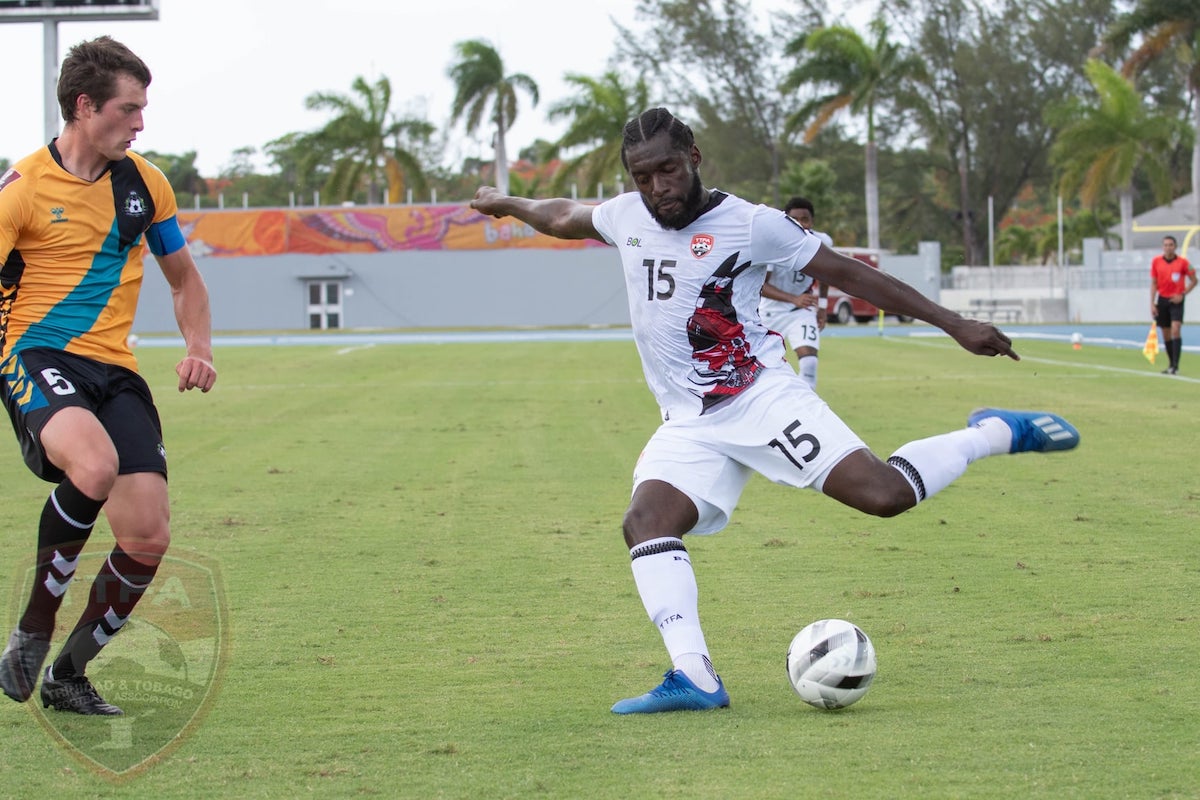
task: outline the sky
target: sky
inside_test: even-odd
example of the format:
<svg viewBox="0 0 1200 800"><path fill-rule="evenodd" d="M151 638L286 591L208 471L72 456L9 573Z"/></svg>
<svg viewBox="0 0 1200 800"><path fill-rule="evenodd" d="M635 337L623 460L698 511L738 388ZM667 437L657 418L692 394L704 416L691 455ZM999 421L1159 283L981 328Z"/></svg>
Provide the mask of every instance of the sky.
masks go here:
<svg viewBox="0 0 1200 800"><path fill-rule="evenodd" d="M571 94L562 77L568 71L599 77L616 47L617 31L612 21L637 29L636 0L237 0L160 0L158 21L58 23L58 62L71 45L106 33L126 44L148 64L153 76L143 130L132 148L176 155L195 150L201 175L215 177L240 147L257 148L289 132L318 130L330 115L304 108L305 97L318 90L346 94L358 75L372 82L385 75L392 82L394 111L415 113L442 129L447 128L454 87L446 75L457 41L484 38L496 47L509 73L524 72L538 84L541 100L536 108L521 93L518 118L508 138L511 153L541 137L551 141L563 133L563 125L546 122L545 107ZM0 59L6 79L4 120L0 127L0 156L14 161L45 144L43 89L43 26L39 23L0 24ZM453 164L466 157L491 158L490 136L467 137L460 122L446 159ZM751 0L755 13L787 6L785 0Z"/></svg>

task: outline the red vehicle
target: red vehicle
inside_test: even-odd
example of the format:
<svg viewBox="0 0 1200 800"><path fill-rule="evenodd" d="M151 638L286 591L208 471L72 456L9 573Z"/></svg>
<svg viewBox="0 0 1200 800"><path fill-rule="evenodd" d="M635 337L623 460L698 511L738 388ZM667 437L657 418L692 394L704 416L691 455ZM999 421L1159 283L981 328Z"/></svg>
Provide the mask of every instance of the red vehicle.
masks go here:
<svg viewBox="0 0 1200 800"><path fill-rule="evenodd" d="M827 309L829 322L847 324L852 320L861 323L870 322L878 318L879 308L867 301L845 293L831 285L828 290ZM879 268L879 258L877 252L869 250L858 250L846 248L835 248L839 252L857 259L877 269ZM912 318L886 313L885 315L895 316L901 322L911 322Z"/></svg>

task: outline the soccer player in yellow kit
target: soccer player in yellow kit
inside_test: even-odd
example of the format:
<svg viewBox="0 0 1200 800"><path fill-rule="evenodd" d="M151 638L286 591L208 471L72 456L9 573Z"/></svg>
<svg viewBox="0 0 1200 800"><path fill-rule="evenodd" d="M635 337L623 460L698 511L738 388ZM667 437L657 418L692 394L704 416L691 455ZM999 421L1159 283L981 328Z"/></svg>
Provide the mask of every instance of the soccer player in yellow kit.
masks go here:
<svg viewBox="0 0 1200 800"><path fill-rule="evenodd" d="M211 320L207 290L178 225L173 191L161 171L128 149L142 128L151 75L143 61L122 44L106 36L71 47L59 73L58 96L65 124L60 137L17 163L0 178L0 386L25 462L35 475L56 484L40 515L35 578L26 608L0 657L0 689L16 701L29 699L40 672L43 706L87 715L118 715L122 709L103 700L85 675L85 666L120 629L151 582L170 541L166 458L157 410L128 343L143 274L143 251L148 245L168 282L187 354L176 368L179 390L210 390L216 379L211 343ZM43 670L61 600L76 571L79 556L102 508L116 543L95 578L81 615L56 659Z"/></svg>

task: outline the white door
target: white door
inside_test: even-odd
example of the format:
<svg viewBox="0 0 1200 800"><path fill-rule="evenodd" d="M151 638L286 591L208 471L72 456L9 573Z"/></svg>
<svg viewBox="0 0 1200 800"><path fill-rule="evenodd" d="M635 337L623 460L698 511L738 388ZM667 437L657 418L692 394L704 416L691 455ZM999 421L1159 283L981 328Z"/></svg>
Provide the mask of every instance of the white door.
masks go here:
<svg viewBox="0 0 1200 800"><path fill-rule="evenodd" d="M343 319L342 314L342 305L343 289L341 281L331 280L329 281L311 281L307 283L308 295L308 310L309 328L324 330L341 328Z"/></svg>

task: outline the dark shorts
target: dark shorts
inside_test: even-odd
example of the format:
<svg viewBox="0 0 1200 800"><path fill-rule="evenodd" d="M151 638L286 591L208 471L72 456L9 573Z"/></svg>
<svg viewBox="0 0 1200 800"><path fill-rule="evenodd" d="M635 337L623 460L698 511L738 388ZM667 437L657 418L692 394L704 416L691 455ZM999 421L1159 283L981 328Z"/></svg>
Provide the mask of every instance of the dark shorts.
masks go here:
<svg viewBox="0 0 1200 800"><path fill-rule="evenodd" d="M1173 322L1182 322L1184 315L1184 302L1174 303L1167 298L1159 297L1156 304L1156 325L1161 328L1170 328Z"/></svg>
<svg viewBox="0 0 1200 800"><path fill-rule="evenodd" d="M157 472L166 476L167 468L160 421L149 387L139 375L130 370L50 348L30 348L11 356L0 365L0 388L27 466L39 478L58 483L65 477L62 471L48 460L40 442L40 434L48 419L65 407L80 407L90 410L105 428L119 456L119 474Z"/></svg>

